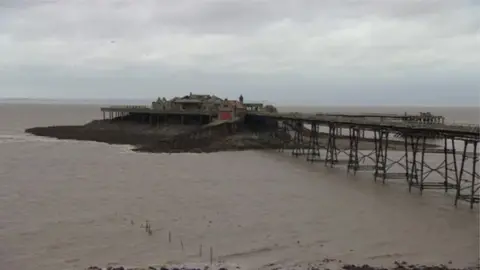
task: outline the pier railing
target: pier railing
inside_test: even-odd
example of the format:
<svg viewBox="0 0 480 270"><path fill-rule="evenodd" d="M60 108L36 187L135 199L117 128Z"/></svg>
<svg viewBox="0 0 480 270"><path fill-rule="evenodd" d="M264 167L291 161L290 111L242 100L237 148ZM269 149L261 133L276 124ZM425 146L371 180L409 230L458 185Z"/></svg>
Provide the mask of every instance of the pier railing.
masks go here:
<svg viewBox="0 0 480 270"><path fill-rule="evenodd" d="M156 114L162 114L169 115L167 114L178 115L211 115L216 112L213 110L206 110L202 109L194 110L186 110L178 108L167 109L163 109L153 108L149 106L143 106L137 105L133 106L126 105L122 106L118 106L102 107L101 111L105 112L126 113Z"/></svg>
<svg viewBox="0 0 480 270"><path fill-rule="evenodd" d="M146 105L115 105L107 107L101 109L110 109L108 108L115 109L150 109L150 107Z"/></svg>
<svg viewBox="0 0 480 270"><path fill-rule="evenodd" d="M467 125L451 124L433 123L413 121L399 121L388 119L374 119L376 120L361 118L355 118L338 116L320 115L311 114L291 113L284 114L279 113L255 112L250 114L261 116L286 120L300 120L310 122L330 123L342 126L357 126L392 129L407 129L421 131L425 131L462 133L467 136L473 136L477 138L480 136L480 129L479 125Z"/></svg>

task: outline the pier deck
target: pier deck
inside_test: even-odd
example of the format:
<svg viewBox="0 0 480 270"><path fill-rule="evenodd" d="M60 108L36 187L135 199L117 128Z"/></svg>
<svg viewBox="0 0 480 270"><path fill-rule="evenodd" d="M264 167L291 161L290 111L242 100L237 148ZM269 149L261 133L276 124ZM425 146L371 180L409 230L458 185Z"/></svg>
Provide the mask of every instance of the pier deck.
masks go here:
<svg viewBox="0 0 480 270"><path fill-rule="evenodd" d="M112 106L110 107L101 107L101 111L105 113L122 113L126 114L130 113L141 114L169 115L183 115L194 116L196 115L209 116L214 114L214 112L201 110L160 110L154 109L144 106Z"/></svg>
<svg viewBox="0 0 480 270"><path fill-rule="evenodd" d="M279 120L301 121L307 123L313 123L323 125L334 125L337 127L352 127L357 126L365 129L374 130L381 129L399 132L419 132L432 133L432 132L455 136L461 136L470 137L473 139L479 141L480 129L479 125L453 125L438 123L424 123L416 121L399 121L383 120L382 117L389 117L387 116L378 116L380 120L375 120L365 119L365 117L354 117L351 115L340 116L327 114L309 114L287 113L248 112L249 115L262 117Z"/></svg>
<svg viewBox="0 0 480 270"><path fill-rule="evenodd" d="M374 113L355 113L351 114L341 113L316 113L315 116L335 116L339 117L358 118L370 118L391 119L417 121L436 123L444 123L445 117L441 116L434 115L430 115L414 114L416 115L408 114L396 114Z"/></svg>

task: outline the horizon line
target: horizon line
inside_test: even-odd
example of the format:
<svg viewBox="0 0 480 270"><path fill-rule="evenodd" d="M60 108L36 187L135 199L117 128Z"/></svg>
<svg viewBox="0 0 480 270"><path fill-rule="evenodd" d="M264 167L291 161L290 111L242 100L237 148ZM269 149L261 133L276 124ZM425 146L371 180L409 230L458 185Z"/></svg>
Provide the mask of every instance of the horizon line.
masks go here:
<svg viewBox="0 0 480 270"><path fill-rule="evenodd" d="M443 104L389 104L385 105L377 104L337 104L339 105L331 104L325 104L319 103L318 105L304 104L290 104L286 103L270 102L263 100L262 103L269 104L286 107L318 107L322 106L327 107L394 107L437 107L448 108L455 107L476 108L480 109L479 105ZM44 101L76 102L74 103L65 103L65 105L87 105L80 102L85 101L143 101L147 101L149 98L134 98L130 97L120 98L45 98L41 97L37 98L19 97L0 97L0 103L7 102L17 102L17 104L22 104L22 101L28 102L31 104L37 101ZM91 105L102 105L102 103L94 103ZM260 102L258 101L248 101L251 102Z"/></svg>

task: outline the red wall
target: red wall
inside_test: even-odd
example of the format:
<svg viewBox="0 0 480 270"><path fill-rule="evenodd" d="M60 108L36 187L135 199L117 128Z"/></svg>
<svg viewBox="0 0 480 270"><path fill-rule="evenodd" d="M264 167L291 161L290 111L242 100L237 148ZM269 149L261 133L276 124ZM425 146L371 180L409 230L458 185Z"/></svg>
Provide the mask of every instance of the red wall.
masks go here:
<svg viewBox="0 0 480 270"><path fill-rule="evenodd" d="M219 119L222 120L232 120L232 112L219 112Z"/></svg>

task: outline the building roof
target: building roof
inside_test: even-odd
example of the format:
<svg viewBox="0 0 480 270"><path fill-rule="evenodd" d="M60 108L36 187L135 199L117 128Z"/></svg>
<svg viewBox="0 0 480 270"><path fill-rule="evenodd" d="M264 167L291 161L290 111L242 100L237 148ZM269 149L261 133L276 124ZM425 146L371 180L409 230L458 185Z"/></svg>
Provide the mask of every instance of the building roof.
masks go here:
<svg viewBox="0 0 480 270"><path fill-rule="evenodd" d="M191 93L190 98L199 99L210 99L211 97L211 95L199 94L192 94Z"/></svg>
<svg viewBox="0 0 480 270"><path fill-rule="evenodd" d="M204 101L197 99L187 99L182 98L178 99L172 100L172 102L177 103L187 103L194 104L201 103Z"/></svg>
<svg viewBox="0 0 480 270"><path fill-rule="evenodd" d="M236 106L238 108L245 108L244 104L243 104L240 102L236 100L228 100L229 104L233 106Z"/></svg>

